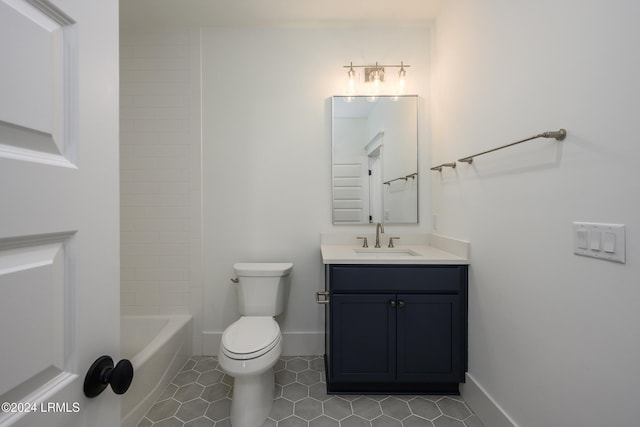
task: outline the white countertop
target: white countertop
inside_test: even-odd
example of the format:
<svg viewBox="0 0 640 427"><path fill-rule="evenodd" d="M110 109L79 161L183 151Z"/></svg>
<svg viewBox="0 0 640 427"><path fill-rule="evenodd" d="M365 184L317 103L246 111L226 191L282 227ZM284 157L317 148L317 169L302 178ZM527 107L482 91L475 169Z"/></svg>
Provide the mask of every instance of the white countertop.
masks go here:
<svg viewBox="0 0 640 427"><path fill-rule="evenodd" d="M348 234L322 234L321 236L321 248L323 264L411 264L466 265L470 264L469 253L469 242L434 234L408 234L386 233L380 235L381 248L374 248L375 235L363 234L357 236L366 236L369 244L369 248L362 248L362 240L357 240L356 235ZM388 240L392 236L401 238L395 241L395 249L387 248Z"/></svg>

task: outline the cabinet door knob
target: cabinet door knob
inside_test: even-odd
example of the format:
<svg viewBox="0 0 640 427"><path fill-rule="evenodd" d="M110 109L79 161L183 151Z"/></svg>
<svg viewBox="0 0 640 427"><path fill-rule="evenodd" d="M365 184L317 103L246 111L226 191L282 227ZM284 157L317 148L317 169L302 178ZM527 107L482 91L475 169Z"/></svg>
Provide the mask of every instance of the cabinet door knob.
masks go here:
<svg viewBox="0 0 640 427"><path fill-rule="evenodd" d="M404 308L405 304L405 302L401 300L398 303L399 308Z"/></svg>
<svg viewBox="0 0 640 427"><path fill-rule="evenodd" d="M394 300L390 300L389 303L392 308L395 308L396 306L396 301Z"/></svg>

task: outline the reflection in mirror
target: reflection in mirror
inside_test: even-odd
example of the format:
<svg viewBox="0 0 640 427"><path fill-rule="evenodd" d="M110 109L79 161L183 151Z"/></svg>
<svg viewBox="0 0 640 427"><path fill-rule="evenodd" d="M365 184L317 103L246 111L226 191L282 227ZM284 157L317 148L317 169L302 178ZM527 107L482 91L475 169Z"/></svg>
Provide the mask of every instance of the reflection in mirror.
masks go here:
<svg viewBox="0 0 640 427"><path fill-rule="evenodd" d="M417 151L418 143L418 100L416 95L406 96L378 96L374 98L362 96L334 96L332 100L332 168L333 224L361 224L381 222L399 224L418 223L418 155Z"/></svg>

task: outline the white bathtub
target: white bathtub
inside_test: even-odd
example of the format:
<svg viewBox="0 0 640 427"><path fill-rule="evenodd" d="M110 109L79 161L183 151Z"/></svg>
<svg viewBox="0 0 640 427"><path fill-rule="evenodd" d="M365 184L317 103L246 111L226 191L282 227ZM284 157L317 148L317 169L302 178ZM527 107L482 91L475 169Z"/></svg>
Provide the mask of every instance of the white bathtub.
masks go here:
<svg viewBox="0 0 640 427"><path fill-rule="evenodd" d="M192 317L188 315L158 315L136 316L121 316L121 356L131 361L134 368L134 377L130 388L122 397L122 408L121 415L122 427L135 427L164 390L171 380L185 364L192 352Z"/></svg>

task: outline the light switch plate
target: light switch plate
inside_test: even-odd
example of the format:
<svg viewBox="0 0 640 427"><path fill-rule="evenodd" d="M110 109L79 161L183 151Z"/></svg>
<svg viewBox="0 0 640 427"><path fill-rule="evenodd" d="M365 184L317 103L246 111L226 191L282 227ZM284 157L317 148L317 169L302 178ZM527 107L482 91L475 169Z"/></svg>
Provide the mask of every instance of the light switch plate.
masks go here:
<svg viewBox="0 0 640 427"><path fill-rule="evenodd" d="M625 225L621 224L610 224L579 222L573 222L573 229L574 253L578 255L590 257L622 263L626 263L626 232Z"/></svg>

